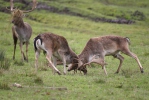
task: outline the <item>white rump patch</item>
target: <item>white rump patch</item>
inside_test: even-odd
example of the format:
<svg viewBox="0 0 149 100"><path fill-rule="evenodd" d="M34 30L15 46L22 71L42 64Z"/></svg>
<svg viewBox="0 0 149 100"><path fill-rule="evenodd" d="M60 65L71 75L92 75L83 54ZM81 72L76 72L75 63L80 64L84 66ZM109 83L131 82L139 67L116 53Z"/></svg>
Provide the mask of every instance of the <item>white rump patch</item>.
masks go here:
<svg viewBox="0 0 149 100"><path fill-rule="evenodd" d="M45 51L46 51L45 46L43 42L41 44L41 40L39 38L36 42L36 45L39 50L41 49Z"/></svg>

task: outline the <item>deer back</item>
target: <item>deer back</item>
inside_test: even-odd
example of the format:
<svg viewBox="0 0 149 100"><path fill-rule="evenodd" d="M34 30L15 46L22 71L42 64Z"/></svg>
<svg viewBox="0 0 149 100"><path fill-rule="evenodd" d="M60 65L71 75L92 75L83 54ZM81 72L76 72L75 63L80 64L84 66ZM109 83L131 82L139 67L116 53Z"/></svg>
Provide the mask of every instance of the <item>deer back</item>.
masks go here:
<svg viewBox="0 0 149 100"><path fill-rule="evenodd" d="M91 38L87 43L83 50L79 56L80 59L86 63L88 62L90 56L98 55L102 55L104 56L106 55L110 55L117 52L122 50L123 49L127 46L128 46L128 42L126 38L121 37L117 36L101 36L103 37L99 37Z"/></svg>

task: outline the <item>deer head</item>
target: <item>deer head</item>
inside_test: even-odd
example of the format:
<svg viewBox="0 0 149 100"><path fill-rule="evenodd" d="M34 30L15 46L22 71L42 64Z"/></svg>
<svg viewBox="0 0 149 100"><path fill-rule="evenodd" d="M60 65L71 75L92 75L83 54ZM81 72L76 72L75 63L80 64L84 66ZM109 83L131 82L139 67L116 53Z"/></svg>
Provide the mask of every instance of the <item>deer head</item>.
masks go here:
<svg viewBox="0 0 149 100"><path fill-rule="evenodd" d="M74 60L77 60L77 63L73 63L68 65L68 71L74 70L78 70L83 71L84 74L88 74L87 73L86 65L88 64L84 65L82 61L82 59L81 61L79 58Z"/></svg>
<svg viewBox="0 0 149 100"><path fill-rule="evenodd" d="M12 23L17 24L21 21L23 21L24 13L27 13L32 11L36 8L37 2L36 0L33 0L33 5L31 10L23 11L25 10L15 9L14 10L13 0L10 0L10 8L9 10L6 6L6 9L11 11L12 15Z"/></svg>

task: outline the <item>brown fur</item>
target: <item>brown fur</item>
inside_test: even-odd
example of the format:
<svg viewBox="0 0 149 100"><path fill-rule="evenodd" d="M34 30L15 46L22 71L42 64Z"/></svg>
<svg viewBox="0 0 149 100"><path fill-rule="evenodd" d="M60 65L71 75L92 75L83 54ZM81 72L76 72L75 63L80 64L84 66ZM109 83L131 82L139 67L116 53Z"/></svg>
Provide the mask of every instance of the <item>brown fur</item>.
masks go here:
<svg viewBox="0 0 149 100"><path fill-rule="evenodd" d="M13 59L15 59L15 53L17 41L19 38L20 43L19 45L21 50L22 58L22 60L24 60L28 61L28 54L27 56L28 48L29 40L32 34L32 30L31 26L27 23L23 21L23 15L21 11L17 9L13 11L13 15L12 22L14 25L13 27L12 25L12 29L14 44L14 50ZM22 48L23 44L26 44L26 57L25 55Z"/></svg>
<svg viewBox="0 0 149 100"><path fill-rule="evenodd" d="M24 13L30 12L34 10L36 8L36 4L37 4L36 0L33 0L33 4L32 9L27 11L23 11L18 9L12 9L14 8L13 1L14 0L10 0L10 4L11 8L10 6L11 9L6 8L6 9L11 11L12 15L12 23L15 25L11 27L13 28L12 29L14 44L14 50L13 59L15 59L15 53L17 41L19 38L20 44L19 43L20 48L23 62L24 60L28 61L28 53L27 55L28 51L28 48L29 40L32 34L32 30L31 26L27 23L23 21ZM26 44L26 57L22 48L23 44Z"/></svg>
<svg viewBox="0 0 149 100"><path fill-rule="evenodd" d="M143 68L137 56L129 50L129 43L128 38L126 38L118 36L101 36L103 37L98 37L92 38L88 41L85 47L79 56L79 64L78 69L83 69L81 68L85 67L91 63L96 63L101 65L107 75L107 73L105 68L106 62L105 64L104 57L107 56L112 56L120 60L120 63L118 68L116 72L117 73L118 73L121 67L122 63L124 59L124 57L118 52L121 52L125 54L134 58L137 62L139 66L142 73L143 73ZM73 69L71 68L71 66L69 70Z"/></svg>
<svg viewBox="0 0 149 100"><path fill-rule="evenodd" d="M76 59L78 59L77 55L71 50L66 39L64 37L51 33L42 33L44 34L39 34L34 40L35 56L35 61L36 59L35 66L37 69L38 57L41 50L42 50L46 52L46 57L49 62L49 65L59 74L61 74L59 70L56 67L56 60L54 59L58 58L59 60L59 58L63 61L64 67L64 74L66 74L66 64L75 63L77 64L78 63ZM51 57L53 57L53 62L51 61ZM54 61L54 65L53 63Z"/></svg>

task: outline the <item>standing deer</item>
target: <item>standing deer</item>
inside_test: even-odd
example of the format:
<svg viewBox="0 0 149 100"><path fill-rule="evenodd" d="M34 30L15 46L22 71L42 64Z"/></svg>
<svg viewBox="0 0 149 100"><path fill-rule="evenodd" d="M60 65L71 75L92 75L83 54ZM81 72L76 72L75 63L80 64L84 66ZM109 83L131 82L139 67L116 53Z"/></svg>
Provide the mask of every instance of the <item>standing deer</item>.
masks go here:
<svg viewBox="0 0 149 100"><path fill-rule="evenodd" d="M137 62L140 68L141 73L143 73L143 68L136 54L132 53L129 49L129 46L130 42L129 38L126 37L126 38L118 36L101 36L103 37L98 37L92 38L88 41L84 49L78 57L79 57L78 62L79 62L78 64L78 68L79 70L83 68L83 69L87 67L85 66L88 65L91 63L96 63L100 65L101 65L104 70L104 71L107 76L107 72L105 66L106 64L104 60L105 56L114 56L112 57L116 58L120 60L120 62L119 66L116 72L117 73L119 73L119 71L123 62L124 58L120 53L121 52L135 59ZM74 66L70 66L68 69L68 71L74 70ZM75 68L77 68L76 65Z"/></svg>
<svg viewBox="0 0 149 100"><path fill-rule="evenodd" d="M12 15L13 19L12 17L12 22L14 25L13 27L12 25L12 29L14 44L14 50L13 59L15 59L15 53L17 41L19 38L20 44L19 43L20 48L23 62L24 60L28 61L28 54L27 56L28 48L29 40L32 34L32 30L31 26L27 23L23 21L24 13L27 13L33 11L36 7L36 2L37 4L36 0L33 0L33 5L32 9L27 11L23 11L18 9L13 9L13 0L10 0L11 9L6 8L12 12ZM26 44L26 57L25 55L22 48L23 44Z"/></svg>
<svg viewBox="0 0 149 100"><path fill-rule="evenodd" d="M50 68L51 66L52 68L52 69L60 75L61 74L59 70L56 67L56 58L58 58L62 60L63 62L64 70L64 74L66 74L66 64L68 64L73 63L75 67L77 63L78 65L78 60L77 62L78 57L70 48L67 41L64 37L51 33L42 33L44 34L40 34L36 37L35 37L34 41L35 57L35 67L37 71L38 65L38 58L41 50L43 50L46 54L46 59L48 60ZM51 59L51 58L53 58L53 63Z"/></svg>

